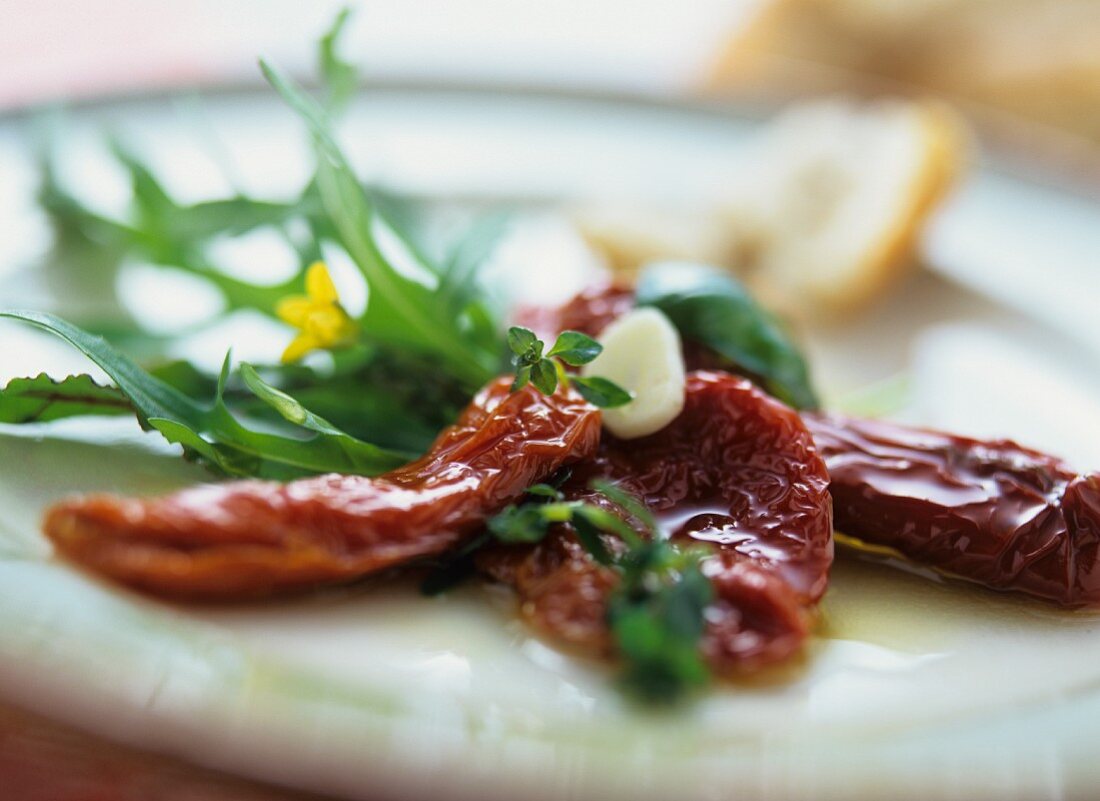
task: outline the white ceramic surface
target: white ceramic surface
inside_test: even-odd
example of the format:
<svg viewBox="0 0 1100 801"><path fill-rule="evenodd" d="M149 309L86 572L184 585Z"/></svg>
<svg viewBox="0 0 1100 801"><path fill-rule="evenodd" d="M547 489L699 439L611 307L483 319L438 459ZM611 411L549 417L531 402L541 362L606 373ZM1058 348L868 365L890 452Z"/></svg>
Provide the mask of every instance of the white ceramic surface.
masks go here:
<svg viewBox="0 0 1100 801"><path fill-rule="evenodd" d="M422 599L411 584L395 583L262 606L193 609L167 606L110 587L53 560L36 527L43 505L73 491L157 492L207 477L128 421L70 421L45 426L0 428L0 692L99 733L237 772L356 798L524 799L1087 798L1100 776L1093 750L1100 732L1100 619L937 581L910 571L841 558L825 602L823 626L802 664L767 681L717 688L697 703L670 713L642 712L623 703L602 667L569 657L533 637L514 618L507 593L474 585L441 599ZM980 434L1007 434L1100 468L1100 375L1096 317L1080 316L1100 295L1100 207L1002 173L978 172L944 213L929 240L935 270L910 280L890 301L844 327L805 332L818 377L831 399L907 371L912 394L901 416ZM345 139L364 173L405 191L480 200L520 197L541 205L560 198L622 196L706 205L737 177L736 147L751 125L713 111L557 97L381 91L366 96L348 122ZM106 122L125 132L165 170L180 197L198 197L227 185L195 136L195 113L186 103L146 101L74 114L69 158L79 188L109 206L124 196L96 144L96 129ZM223 96L206 104L201 126L234 164L235 182L260 189L292 191L307 173L304 149L293 117L267 97ZM46 242L31 196L34 174L25 148L26 120L0 125L0 278L0 299L66 306L18 265ZM81 359L56 343L15 325L0 324L0 379L49 367L56 372L86 369ZM219 354L230 340L251 359L279 352L283 332L238 323L207 334L190 346ZM522 282L544 297L569 289L561 271L530 268ZM569 257L571 244L545 219L530 241ZM1059 233L1056 244L1023 252L1024 224ZM151 314L167 290L153 278L135 298Z"/></svg>

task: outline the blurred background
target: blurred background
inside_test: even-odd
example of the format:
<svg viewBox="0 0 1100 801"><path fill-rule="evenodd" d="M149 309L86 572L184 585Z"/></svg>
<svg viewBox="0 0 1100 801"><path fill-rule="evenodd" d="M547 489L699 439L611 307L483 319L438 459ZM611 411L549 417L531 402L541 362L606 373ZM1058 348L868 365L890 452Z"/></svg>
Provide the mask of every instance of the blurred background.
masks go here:
<svg viewBox="0 0 1100 801"><path fill-rule="evenodd" d="M944 97L965 111L987 137L1073 172L1095 171L1100 125L1100 3L1095 0L696 0L690 3L644 0L538 2L527 0L376 0L361 4L347 34L348 51L374 80L391 82L468 83L666 96L691 95L766 102L838 91ZM5 0L0 5L0 108L15 109L60 99L85 99L154 90L258 83L254 55L261 53L302 70L311 65L310 38L324 30L342 2L175 0L151 4L133 0Z"/></svg>
<svg viewBox="0 0 1100 801"><path fill-rule="evenodd" d="M920 419L992 435L1012 428L1084 462L1100 453L1096 414L1100 329L1093 311L1100 289L1100 0L396 0L359 3L275 0L0 0L0 121L12 123L0 131L0 270L18 277L0 289L4 301L25 295L16 269L49 246L33 195L38 180L24 134L46 108L94 109L102 102L200 92L215 97L263 86L255 58L260 53L309 81L315 72L315 42L345 5L357 8L344 34L343 53L361 66L367 83L400 88L474 87L502 92L498 105L521 109L525 93L708 110L718 122L686 122L665 138L679 148L668 171L680 171L696 147L702 165L727 146L722 115L766 122L781 108L815 108L768 125L744 160L692 178L681 193L628 179L639 168L661 174L662 133L603 172L597 152L634 123L596 115L601 141L570 140L577 174L594 173L621 196L642 185L646 208L571 206L567 216L608 269L629 273L648 258L675 256L726 262L780 311L811 326L821 308L834 314L808 345L828 397L893 374L901 347L920 340L912 364L926 399ZM33 801L296 799L306 797L239 782L110 744L18 709L20 699L0 699L0 796ZM390 147L389 177L428 193L450 176L462 186L462 149ZM273 162L261 132L272 113L246 105L239 111L216 109L256 149L254 174ZM145 133L145 148L167 173L191 170L162 115ZM1062 422L1031 414L1029 390L1038 385L1076 405ZM925 225L967 174L974 175L930 239ZM7 353L3 373L29 372L38 362L20 351ZM379 130L398 141L409 137L416 115ZM827 285L808 274L831 259L839 266ZM495 170L508 172L507 156L530 160L530 152L501 149ZM836 324L856 305L869 316L863 324ZM667 208L693 194L707 212ZM471 160L467 172L482 181L495 167ZM575 131L583 122L549 124L549 131ZM965 318L968 328L931 327ZM908 269L918 262L927 270L914 280ZM96 293L71 289L68 302ZM155 116L135 105L130 118ZM280 125L294 125L280 106ZM885 329L897 339L873 341ZM891 300L885 286L904 287ZM663 226L653 226L655 202Z"/></svg>

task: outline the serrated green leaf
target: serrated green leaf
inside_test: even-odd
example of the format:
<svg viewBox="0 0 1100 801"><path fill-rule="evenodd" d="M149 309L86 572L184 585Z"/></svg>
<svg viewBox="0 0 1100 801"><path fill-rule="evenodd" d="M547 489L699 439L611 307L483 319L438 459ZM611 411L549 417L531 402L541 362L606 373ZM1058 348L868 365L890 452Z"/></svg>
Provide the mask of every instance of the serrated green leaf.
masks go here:
<svg viewBox="0 0 1100 801"><path fill-rule="evenodd" d="M254 375L244 377L252 380L250 388L261 393L266 403L279 402L283 411L294 409L289 416L301 418L298 427L304 436L291 436L252 430L241 423L228 408L224 399L229 367L228 357L224 363L213 403L202 405L146 372L104 340L51 315L32 311L0 311L0 317L22 320L58 336L75 346L109 375L130 402L144 428L157 430L171 442L181 444L187 453L230 475L254 476L284 480L318 473L335 472L377 475L405 462L405 454L389 451L351 437L305 409L291 397L266 385Z"/></svg>
<svg viewBox="0 0 1100 801"><path fill-rule="evenodd" d="M766 389L777 398L799 409L817 408L818 400L811 383L806 360L775 318L755 301L738 281L724 271L691 263L669 262L649 266L641 272L636 291L637 304L655 306L665 313L685 338L698 342L763 380Z"/></svg>
<svg viewBox="0 0 1100 801"><path fill-rule="evenodd" d="M0 423L21 424L36 422L44 422L81 415L114 415L133 414L133 408L123 392L113 387L99 385L89 376L85 374L71 376L58 380L43 373L33 378L17 378L10 381L0 392Z"/></svg>
<svg viewBox="0 0 1100 801"><path fill-rule="evenodd" d="M60 337L82 352L107 373L130 401L141 422L148 428L148 419L154 417L180 421L195 429L200 428L204 412L198 404L163 382L152 377L131 360L117 351L101 337L95 336L53 315L44 312L12 310L0 312L0 316L20 320Z"/></svg>

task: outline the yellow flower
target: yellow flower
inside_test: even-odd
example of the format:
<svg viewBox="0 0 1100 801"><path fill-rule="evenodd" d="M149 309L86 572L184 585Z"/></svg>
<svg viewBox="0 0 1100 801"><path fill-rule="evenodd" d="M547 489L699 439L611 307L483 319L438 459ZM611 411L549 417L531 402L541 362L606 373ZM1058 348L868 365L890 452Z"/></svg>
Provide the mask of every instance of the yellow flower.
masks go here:
<svg viewBox="0 0 1100 801"><path fill-rule="evenodd" d="M290 343L280 357L283 363L295 362L313 350L328 349L348 344L355 336L357 326L340 304L338 295L325 263L318 261L308 267L305 279L306 295L289 296L280 301L276 309L277 317L300 331Z"/></svg>

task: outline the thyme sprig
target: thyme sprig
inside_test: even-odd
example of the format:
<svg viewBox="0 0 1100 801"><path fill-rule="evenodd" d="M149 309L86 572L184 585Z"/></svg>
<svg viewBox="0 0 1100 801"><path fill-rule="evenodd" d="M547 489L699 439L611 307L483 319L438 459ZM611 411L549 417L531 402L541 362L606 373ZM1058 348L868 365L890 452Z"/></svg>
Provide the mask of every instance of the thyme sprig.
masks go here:
<svg viewBox="0 0 1100 801"><path fill-rule="evenodd" d="M611 482L595 481L590 487L619 508L622 515L594 503L566 499L560 489L550 484L533 485L528 491L535 499L505 509L489 521L489 531L500 543L529 544L540 542L555 525L569 524L584 548L596 562L618 572L620 581L607 603L607 623L624 666L620 680L625 690L643 703L669 704L709 682L709 671L698 650L705 627L705 612L713 597L713 588L699 566L707 551L699 548L681 548L662 537L653 514L636 498ZM608 547L607 536L620 541L618 547Z"/></svg>
<svg viewBox="0 0 1100 801"><path fill-rule="evenodd" d="M559 385L574 386L581 395L592 404L602 408L621 406L631 401L632 394L608 379L595 376L586 377L567 373L564 365L578 367L592 362L604 349L600 343L580 332L567 330L560 334L549 351L545 352L545 344L530 329L514 325L508 330L507 339L516 376L511 390L516 391L530 383L545 395L553 394Z"/></svg>

